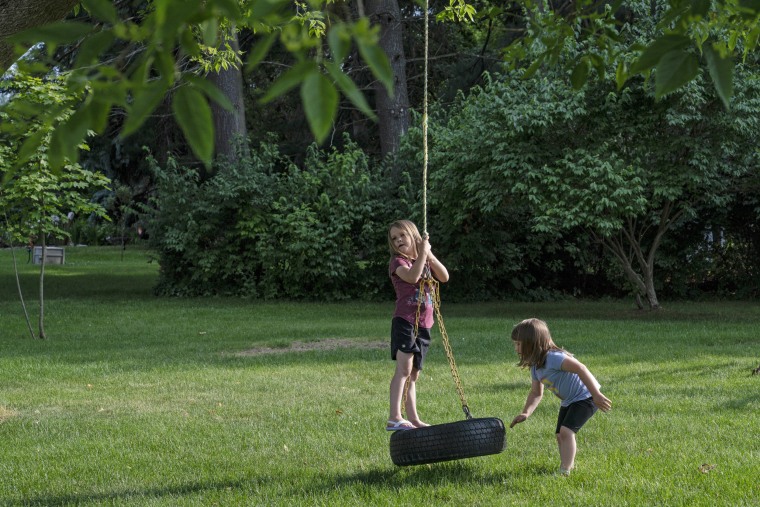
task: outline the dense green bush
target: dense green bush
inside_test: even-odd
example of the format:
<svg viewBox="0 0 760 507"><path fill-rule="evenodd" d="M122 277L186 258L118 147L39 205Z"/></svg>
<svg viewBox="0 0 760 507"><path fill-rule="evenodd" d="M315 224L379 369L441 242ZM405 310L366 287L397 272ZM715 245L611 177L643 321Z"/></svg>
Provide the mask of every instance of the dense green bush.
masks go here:
<svg viewBox="0 0 760 507"><path fill-rule="evenodd" d="M158 251L161 267L158 293L174 295L241 295L259 298L340 300L351 297L375 298L388 293L386 227L393 219L407 216L410 211L397 205L412 199L389 199L399 194L384 165L371 166L368 158L355 144L347 140L343 150L321 150L314 146L309 149L303 167L298 167L282 156L274 146L263 144L249 156L241 157L233 164L220 165L211 177L201 181L197 171L179 166L172 160L165 169L153 164L158 184L157 210L150 223L151 244Z"/></svg>

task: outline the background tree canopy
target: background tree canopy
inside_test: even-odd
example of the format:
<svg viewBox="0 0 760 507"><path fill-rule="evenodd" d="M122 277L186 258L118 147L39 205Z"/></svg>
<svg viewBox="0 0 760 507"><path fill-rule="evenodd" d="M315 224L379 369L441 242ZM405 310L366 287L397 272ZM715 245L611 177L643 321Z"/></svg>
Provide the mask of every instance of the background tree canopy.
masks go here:
<svg viewBox="0 0 760 507"><path fill-rule="evenodd" d="M113 180L111 190L89 195L108 210L114 223L82 215L70 230L72 242L100 243L129 231L133 241L149 237L162 265L159 292L173 295L232 294L266 298L388 298L386 225L399 217L420 220L422 68L423 11L413 1L319 2L201 0L101 1L72 2L68 18L40 27L57 16L36 0L26 3L4 2L0 32L27 54L4 79L3 109L25 112L0 126L4 140L4 186L9 189L15 175L33 168L40 155L53 172L78 160L86 171L100 171ZM760 259L758 221L758 126L757 5L749 3L659 2L512 4L431 0L430 48L430 149L429 228L434 246L453 274L447 297L465 299L632 295L654 309L663 297L756 296ZM75 103L64 106L25 98L18 83L31 78L60 81ZM13 60L0 52L3 69ZM33 22L9 21L24 15ZM86 138L89 151L77 149Z"/></svg>

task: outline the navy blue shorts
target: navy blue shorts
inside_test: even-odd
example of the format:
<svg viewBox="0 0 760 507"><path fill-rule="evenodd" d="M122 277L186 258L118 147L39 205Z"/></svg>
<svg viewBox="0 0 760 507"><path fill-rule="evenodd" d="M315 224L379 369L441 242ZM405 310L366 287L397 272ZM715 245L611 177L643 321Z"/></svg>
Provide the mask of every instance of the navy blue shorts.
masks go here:
<svg viewBox="0 0 760 507"><path fill-rule="evenodd" d="M560 408L556 430L556 434L560 432L560 428L564 426L577 433L586 422L593 416L597 409L593 402L593 398L589 397L587 399L575 402L565 407Z"/></svg>
<svg viewBox="0 0 760 507"><path fill-rule="evenodd" d="M422 370L423 363L431 342L430 329L419 327L417 337L414 336L414 325L400 317L394 317L392 321L391 336L391 358L395 360L398 351L414 355L413 362L413 369Z"/></svg>

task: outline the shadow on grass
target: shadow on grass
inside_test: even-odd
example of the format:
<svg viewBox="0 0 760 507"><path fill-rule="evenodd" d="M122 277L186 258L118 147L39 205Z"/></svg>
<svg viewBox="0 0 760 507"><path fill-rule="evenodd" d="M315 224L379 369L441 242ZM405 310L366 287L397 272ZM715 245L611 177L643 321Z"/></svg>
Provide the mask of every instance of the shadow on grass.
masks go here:
<svg viewBox="0 0 760 507"><path fill-rule="evenodd" d="M318 495L337 489L358 487L382 490L410 489L416 487L433 487L455 484L470 487L475 485L504 487L508 491L517 479L510 471L502 468L485 468L471 460L461 460L415 466L367 470L341 476L327 475L314 481L313 486L308 492ZM525 463L520 466L520 476L552 476L556 470L544 464L536 463ZM303 494L303 490L295 490L290 493L294 496Z"/></svg>
<svg viewBox="0 0 760 507"><path fill-rule="evenodd" d="M135 298L144 300L154 297L153 289L157 280L157 275L140 273L135 274L123 273L104 274L98 273L56 274L46 273L44 287L44 293L46 300L65 299L128 299ZM11 275L0 276L0 302L19 300L15 278ZM39 285L39 275L25 274L20 276L20 281L25 299L36 301L38 297Z"/></svg>
<svg viewBox="0 0 760 507"><path fill-rule="evenodd" d="M409 467L373 469L339 476L328 474L315 478L307 488L295 487L284 496L283 500L302 498L305 493L317 496L328 494L338 489L349 488L368 488L382 490L395 490L399 488L430 487L457 483L464 487L476 485L503 487L507 490L520 488L511 488L517 478L505 470L485 470L469 461L451 461L449 462ZM215 493L242 492L250 491L257 482L256 477L246 477L235 480L198 482L163 487L94 493L51 495L38 495L20 500L0 499L0 504L11 507L54 507L87 504L115 504L123 502L145 500L172 501L187 496ZM520 466L520 476L550 476L555 472L549 466L536 463L527 463ZM249 497L254 499L254 494L251 490Z"/></svg>
<svg viewBox="0 0 760 507"><path fill-rule="evenodd" d="M235 490L245 489L251 486L251 479L244 479L203 483L195 483L142 490L136 489L109 492L55 495L43 495L35 496L19 501L0 500L0 504L5 506L44 507L52 507L87 504L92 503L105 503L112 504L127 500L174 498L190 495L216 491L225 492L231 489Z"/></svg>
<svg viewBox="0 0 760 507"><path fill-rule="evenodd" d="M455 319L459 318L476 319L500 319L515 325L522 318L534 317L549 321L554 319L574 321L580 320L599 321L629 321L633 323L696 322L714 321L723 322L756 322L760 316L760 308L755 301L747 300L704 302L674 301L665 301L660 309L654 311L637 309L630 303L623 300L566 300L551 302L517 302L503 301L476 303L458 303L446 304L442 311L443 315Z"/></svg>

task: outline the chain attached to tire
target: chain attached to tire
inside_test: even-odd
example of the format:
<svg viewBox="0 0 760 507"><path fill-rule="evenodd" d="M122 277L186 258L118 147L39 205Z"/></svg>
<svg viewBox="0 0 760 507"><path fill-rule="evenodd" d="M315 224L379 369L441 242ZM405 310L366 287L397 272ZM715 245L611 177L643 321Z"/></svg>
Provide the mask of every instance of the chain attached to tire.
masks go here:
<svg viewBox="0 0 760 507"><path fill-rule="evenodd" d="M425 289L428 288L432 298L432 302L439 330L441 334L444 348L450 367L451 372L462 406L463 411L467 419L472 419L454 357L446 329L443 320L440 309L441 304L439 288L439 282L430 274L428 269L428 273L420 279L419 291L417 297L417 308L414 326L414 336L416 340L418 335L421 304L423 297L426 297ZM404 391L402 406L405 408L409 386L409 379L407 379Z"/></svg>

